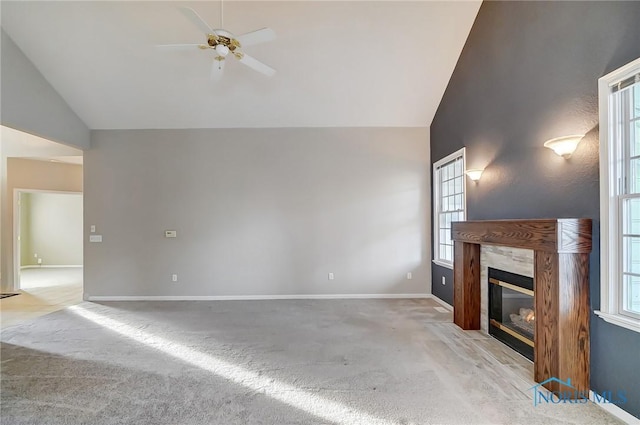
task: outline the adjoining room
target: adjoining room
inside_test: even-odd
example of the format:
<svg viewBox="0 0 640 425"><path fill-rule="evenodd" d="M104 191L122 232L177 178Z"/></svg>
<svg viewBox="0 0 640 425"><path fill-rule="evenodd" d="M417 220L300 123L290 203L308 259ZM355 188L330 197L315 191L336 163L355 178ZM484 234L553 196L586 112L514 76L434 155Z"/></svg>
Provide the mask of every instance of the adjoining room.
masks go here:
<svg viewBox="0 0 640 425"><path fill-rule="evenodd" d="M3 209L2 258L8 277L2 291L6 298L1 302L2 328L76 304L82 300L83 284L83 217L82 180L82 151L50 140L3 126L2 130L2 153L5 170L3 192L7 194Z"/></svg>
<svg viewBox="0 0 640 425"><path fill-rule="evenodd" d="M82 241L82 195L74 193L34 191L18 191L19 227L20 231L18 238L20 249L16 252L20 259L19 289L27 289L75 284L81 287L82 279L83 248Z"/></svg>

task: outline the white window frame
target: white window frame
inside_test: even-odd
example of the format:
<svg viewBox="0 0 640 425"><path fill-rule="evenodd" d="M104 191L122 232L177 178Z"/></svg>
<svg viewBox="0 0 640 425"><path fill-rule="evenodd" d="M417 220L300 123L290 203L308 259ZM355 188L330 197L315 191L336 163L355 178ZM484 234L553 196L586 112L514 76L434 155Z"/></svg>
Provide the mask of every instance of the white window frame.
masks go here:
<svg viewBox="0 0 640 425"><path fill-rule="evenodd" d="M441 159L433 164L433 223L434 235L433 258L433 263L446 268L453 269L453 261L447 261L440 258L440 229L439 214L441 203L440 184L438 171L441 166L460 157L462 158L462 180L463 184L462 189L462 208L463 220L466 220L466 199L467 193L465 173L466 169L466 148L463 148Z"/></svg>
<svg viewBox="0 0 640 425"><path fill-rule="evenodd" d="M600 251L601 271L601 295L600 310L594 312L600 317L610 323L635 331L640 333L640 319L631 314L621 311L623 285L622 274L622 254L621 250L622 236L622 222L617 190L616 164L619 159L616 146L613 139L613 129L610 123L612 116L610 101L611 87L640 72L640 58L598 79L599 103L600 166L600 209L601 231Z"/></svg>

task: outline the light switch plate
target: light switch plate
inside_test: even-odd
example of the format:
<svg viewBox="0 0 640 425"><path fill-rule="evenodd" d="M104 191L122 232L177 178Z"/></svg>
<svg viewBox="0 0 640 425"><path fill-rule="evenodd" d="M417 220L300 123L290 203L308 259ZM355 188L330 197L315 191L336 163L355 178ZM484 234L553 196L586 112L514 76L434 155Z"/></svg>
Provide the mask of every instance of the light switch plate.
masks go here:
<svg viewBox="0 0 640 425"><path fill-rule="evenodd" d="M177 231L175 230L165 230L165 238L176 238L177 236Z"/></svg>
<svg viewBox="0 0 640 425"><path fill-rule="evenodd" d="M102 235L90 235L89 241L93 243L98 243L102 242Z"/></svg>

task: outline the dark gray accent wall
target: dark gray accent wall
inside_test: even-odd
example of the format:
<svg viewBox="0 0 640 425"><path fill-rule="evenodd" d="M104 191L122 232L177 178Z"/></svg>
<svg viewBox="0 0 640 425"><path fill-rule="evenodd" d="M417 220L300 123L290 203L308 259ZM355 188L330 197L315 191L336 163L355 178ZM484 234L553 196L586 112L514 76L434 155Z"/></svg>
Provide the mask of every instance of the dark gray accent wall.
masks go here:
<svg viewBox="0 0 640 425"><path fill-rule="evenodd" d="M485 2L480 10L431 127L431 155L432 163L466 145L467 168L486 168L478 185L468 181L468 220L565 217L588 217L594 220L594 250L591 256L590 289L592 311L600 306L598 134L597 79L640 56L640 2ZM625 390L630 401L621 407L640 418L640 334L606 323L592 313L591 376L592 390ZM544 140L571 134L587 134L570 160L562 159L543 146ZM433 269L433 294L452 304L452 272L434 264ZM447 285L440 284L442 275L447 276Z"/></svg>

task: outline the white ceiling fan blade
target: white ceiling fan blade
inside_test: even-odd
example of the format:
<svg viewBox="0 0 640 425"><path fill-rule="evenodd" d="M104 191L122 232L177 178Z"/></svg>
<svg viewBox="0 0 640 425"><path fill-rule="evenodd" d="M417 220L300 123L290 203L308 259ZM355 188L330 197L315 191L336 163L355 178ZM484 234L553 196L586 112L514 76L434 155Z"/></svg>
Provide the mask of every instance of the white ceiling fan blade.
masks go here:
<svg viewBox="0 0 640 425"><path fill-rule="evenodd" d="M222 60L214 59L213 62L210 76L211 80L216 81L220 80L223 74L225 62L226 62L224 58Z"/></svg>
<svg viewBox="0 0 640 425"><path fill-rule="evenodd" d="M155 47L160 50L192 50L199 49L208 48L208 46L201 44L167 44L165 45L156 45Z"/></svg>
<svg viewBox="0 0 640 425"><path fill-rule="evenodd" d="M256 71L268 76L273 76L276 71L272 68L267 65L248 55L243 54L239 61L249 67Z"/></svg>
<svg viewBox="0 0 640 425"><path fill-rule="evenodd" d="M263 28L258 30L240 35L236 37L242 46L248 46L266 42L274 40L276 37L275 31L270 28Z"/></svg>
<svg viewBox="0 0 640 425"><path fill-rule="evenodd" d="M203 32L206 34L215 34L215 33L204 19L202 19L198 13L194 9L187 7L181 7L180 9L185 17L191 21L195 25Z"/></svg>

